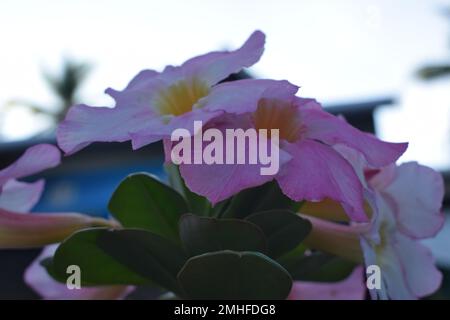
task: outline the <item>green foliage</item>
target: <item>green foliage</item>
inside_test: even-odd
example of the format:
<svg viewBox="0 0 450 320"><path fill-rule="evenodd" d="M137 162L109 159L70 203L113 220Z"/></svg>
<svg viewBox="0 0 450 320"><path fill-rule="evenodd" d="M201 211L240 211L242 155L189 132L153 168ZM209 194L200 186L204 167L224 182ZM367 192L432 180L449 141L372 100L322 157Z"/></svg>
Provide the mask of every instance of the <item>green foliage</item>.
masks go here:
<svg viewBox="0 0 450 320"><path fill-rule="evenodd" d="M204 217L200 217L190 214L183 216L180 221L180 235L183 246L188 254L191 256L199 255L205 253L225 250L266 252L267 249L266 238L262 230L256 225L245 220L231 219L220 219Z"/></svg>
<svg viewBox="0 0 450 320"><path fill-rule="evenodd" d="M188 212L186 203L180 194L154 177L144 173L137 173L129 176L121 182L113 194L109 204L109 210L116 219L126 228L140 228L148 230L174 241L178 241L178 221L181 215Z"/></svg>
<svg viewBox="0 0 450 320"><path fill-rule="evenodd" d="M178 276L181 287L187 296L194 299L285 299L289 293L292 285L292 281L288 272L276 262L261 253L253 252L220 251L196 256L188 260Z"/></svg>
<svg viewBox="0 0 450 320"><path fill-rule="evenodd" d="M60 245L53 258L42 262L52 277L59 281L65 281L67 266L78 265L82 271L82 284L90 285L124 284L158 286L182 298L195 299L285 299L289 293L293 280L338 280L349 271L350 265L332 257L313 254L309 256L304 255L303 241L311 230L311 223L290 210L297 210L299 205L284 196L274 182L244 191L214 207L205 199L193 193L187 189L175 166L168 167L171 186L166 185L153 176L142 173L133 174L124 179L113 194L109 204L109 210L125 229L113 230L102 228L88 229L75 233ZM332 272L337 269L337 276Z"/></svg>
<svg viewBox="0 0 450 320"><path fill-rule="evenodd" d="M267 239L268 252L271 257L276 258L296 248L307 236L310 232L312 227L309 221L300 217L296 214L287 210L272 210L252 214L245 219L260 227L263 231Z"/></svg>

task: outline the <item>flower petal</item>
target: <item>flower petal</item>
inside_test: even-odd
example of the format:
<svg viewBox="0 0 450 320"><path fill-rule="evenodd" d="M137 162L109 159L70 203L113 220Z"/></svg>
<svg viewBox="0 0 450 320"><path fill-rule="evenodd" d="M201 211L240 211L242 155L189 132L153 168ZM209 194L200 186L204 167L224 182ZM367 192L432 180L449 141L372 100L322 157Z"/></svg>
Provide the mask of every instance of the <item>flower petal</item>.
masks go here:
<svg viewBox="0 0 450 320"><path fill-rule="evenodd" d="M362 185L352 167L346 160L330 147L312 140L303 140L293 144L287 144L283 149L292 155L292 160L282 167L280 173L276 178L285 194L292 199L298 201L303 200L314 201L318 201L328 198L340 202L344 207L350 218L355 221L364 222L368 220L364 210L364 205Z"/></svg>
<svg viewBox="0 0 450 320"><path fill-rule="evenodd" d="M307 129L307 137L318 140L330 145L343 144L360 151L365 157L370 165L377 167L381 167L396 161L404 152L407 147L407 143L388 143L380 140L370 134L362 132L353 127L342 119L317 108L303 108L299 106L303 121Z"/></svg>
<svg viewBox="0 0 450 320"><path fill-rule="evenodd" d="M154 120L150 107L146 108L142 108L130 106L116 106L115 108L101 107L90 107L86 105L76 105L69 110L64 121L59 124L57 131L57 137L58 145L68 154L72 154L80 150L94 142L123 142L131 139L129 133L132 128L136 130L151 125Z"/></svg>
<svg viewBox="0 0 450 320"><path fill-rule="evenodd" d="M226 164L227 150L225 140L222 144L223 164L180 164L180 172L183 177L188 188L192 191L206 197L214 204L231 196L244 189L261 185L273 179L275 175L261 175L261 168L267 168L269 164L263 165L258 157L256 164L249 164L250 144L247 139L244 150L238 150L238 145L235 141L233 163ZM226 115L215 120L208 126L220 131L223 138L226 138L226 129L232 129L239 128L245 130L251 128L252 130L250 118L245 116ZM290 155L282 150L278 149L278 146L273 146L279 152L278 165L280 169L286 162L290 160ZM245 164L237 164L237 154L245 151ZM269 155L274 155L274 150L271 148L269 139L267 146ZM192 154L192 160L194 152L201 152L202 150L194 150ZM262 143L258 142L259 148L262 148ZM205 142L203 146L203 153L206 144L210 144ZM166 144L166 155L168 153ZM194 147L194 142L190 144Z"/></svg>
<svg viewBox="0 0 450 320"><path fill-rule="evenodd" d="M194 110L179 116L169 118L167 123L163 122L146 126L139 130L134 129L129 133L132 140L132 145L134 150L138 149L153 142L163 139L170 138L173 132L177 129L185 129L189 131L191 136L195 135L194 128L194 121L201 121L203 126L207 125L209 121L223 113L222 111L206 112L200 109L194 109Z"/></svg>
<svg viewBox="0 0 450 320"><path fill-rule="evenodd" d="M304 282L300 281L295 281L287 300L364 300L366 291L363 279L363 267L357 267L347 278L341 281L333 283Z"/></svg>
<svg viewBox="0 0 450 320"><path fill-rule="evenodd" d="M399 230L410 237L417 238L426 238L435 236L443 225L445 218L441 210L444 194L444 183L441 174L428 167L420 165L415 162L409 162L396 167L395 178L392 183L385 188L382 192L391 199Z"/></svg>
<svg viewBox="0 0 450 320"><path fill-rule="evenodd" d="M263 98L272 99L277 99L285 101L293 100L296 92L298 91L298 87L284 80L280 81L275 80L257 79L247 79L223 83L215 86L204 100L203 109L213 111L220 110L235 114L242 114L248 112L253 112L257 110L259 100Z"/></svg>
<svg viewBox="0 0 450 320"><path fill-rule="evenodd" d="M49 144L40 144L28 148L22 156L8 167L0 171L0 189L8 180L21 178L35 174L46 169L52 168L59 165L61 159L60 152L57 147Z"/></svg>
<svg viewBox="0 0 450 320"><path fill-rule="evenodd" d="M160 74L159 72L152 70L150 70L146 69L148 70L143 70L138 73L129 83L126 88L127 89L137 89L143 86L149 81L150 81Z"/></svg>
<svg viewBox="0 0 450 320"><path fill-rule="evenodd" d="M21 182L11 179L3 185L2 190L0 194L0 208L6 210L24 213L30 211L39 200L44 188L44 181L42 180L33 183L29 183Z"/></svg>
<svg viewBox="0 0 450 320"><path fill-rule="evenodd" d="M213 205L245 189L261 185L273 179L273 176L265 176L260 174L260 165L205 165L193 165L180 165L180 172L184 179L186 184L190 190L207 198Z"/></svg>
<svg viewBox="0 0 450 320"><path fill-rule="evenodd" d="M262 55L264 50L265 36L261 31L255 31L242 46L242 47L234 51L213 52L193 58L187 61L180 67L185 75L198 78L205 82L210 86L211 86L226 78L231 74L236 73L246 67L250 67L258 61Z"/></svg>
<svg viewBox="0 0 450 320"><path fill-rule="evenodd" d="M118 226L115 222L76 213L33 214L24 214L0 209L0 249L11 248L27 248L38 247L54 243L60 242L77 230L96 226L113 227Z"/></svg>
<svg viewBox="0 0 450 320"><path fill-rule="evenodd" d="M57 300L109 300L122 299L133 290L133 286L113 286L87 287L75 290L68 289L66 285L56 281L50 277L45 269L40 263L43 260L47 258L52 257L57 248L57 245L51 245L44 248L40 255L38 256L26 270L24 275L24 279L27 284L44 299Z"/></svg>
<svg viewBox="0 0 450 320"><path fill-rule="evenodd" d="M430 251L420 243L398 233L396 237L396 240L393 245L395 251L403 267L403 276L407 282L407 286L414 295L419 298L427 296L435 292L440 287L442 280L442 273L436 268L434 259Z"/></svg>

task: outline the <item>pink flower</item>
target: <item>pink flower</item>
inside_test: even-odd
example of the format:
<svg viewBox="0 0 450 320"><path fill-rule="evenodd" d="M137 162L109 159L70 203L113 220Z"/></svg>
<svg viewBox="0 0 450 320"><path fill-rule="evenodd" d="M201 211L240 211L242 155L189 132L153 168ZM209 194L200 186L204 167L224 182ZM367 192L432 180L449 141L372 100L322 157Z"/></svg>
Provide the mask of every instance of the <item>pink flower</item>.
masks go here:
<svg viewBox="0 0 450 320"><path fill-rule="evenodd" d="M108 226L116 225L112 222L75 213L41 214L27 214L38 201L44 188L44 180L31 183L20 182L16 180L56 166L60 163L60 152L56 147L46 144L41 144L28 148L18 160L6 168L0 171L0 248L20 248L37 247L52 243L59 242L72 233L82 228L99 225Z"/></svg>
<svg viewBox="0 0 450 320"><path fill-rule="evenodd" d="M161 72L150 70L144 70L135 77L122 92L107 88L106 92L115 100L116 104L114 108L102 107L91 107L84 105L76 105L70 109L65 119L59 126L57 132L58 144L67 154L71 154L85 147L93 142L122 142L131 140L134 149L170 136L175 129L182 128L191 129L194 120L206 122L224 112L223 110L209 107L216 100L224 102L228 98L246 92L245 96L250 102L265 91L280 87L291 95L297 91L297 87L284 81L258 80L236 81L236 84L241 90L234 92L235 87L230 87L225 84L217 84L231 74L239 71L243 68L251 66L259 60L264 50L265 35L261 32L256 30L239 50L228 52L213 52L190 59L178 67L168 66Z"/></svg>
<svg viewBox="0 0 450 320"><path fill-rule="evenodd" d="M287 300L364 300L366 292L366 288L364 283L363 268L358 266L347 278L341 281L333 283L306 282L302 281L294 281L293 286Z"/></svg>
<svg viewBox="0 0 450 320"><path fill-rule="evenodd" d="M226 103L220 104L218 99L208 107L214 110L223 108L227 105L235 107L231 110L236 114L223 116L211 122L208 126L224 131L230 128L279 129L280 169L278 174L262 176L259 171L261 164L254 165L244 164L180 164L180 171L187 185L192 191L208 198L214 204L229 197L246 188L257 186L275 178L282 190L287 196L296 201L304 200L317 201L327 198L340 202L344 207L351 218L356 221L366 221L367 219L363 206L363 190L362 185L350 163L334 149L333 145L340 143L360 151L373 167L382 167L394 161L405 151L407 144L397 144L383 142L350 126L344 121L325 112L318 103L310 99L303 99L293 96L287 96L280 90L266 90L259 99L252 99L252 103L246 100L245 94L228 96ZM238 87L238 83L228 83L227 87ZM166 141L165 148L170 150L171 144ZM166 161L170 153L166 149Z"/></svg>
<svg viewBox="0 0 450 320"><path fill-rule="evenodd" d="M375 264L379 266L383 276L383 290L374 290L370 293L381 298L404 299L411 299L423 297L431 294L439 288L442 278L440 271L436 268L434 259L430 251L417 240L435 236L443 226L444 218L441 209L444 193L444 187L441 175L429 168L413 162L409 162L396 167L392 166L384 168L376 173L369 172L368 183L375 195L375 203L378 209L373 218L373 230L361 239L361 243L367 265Z"/></svg>
<svg viewBox="0 0 450 320"><path fill-rule="evenodd" d="M86 287L71 290L64 284L56 281L50 277L44 267L39 263L46 258L52 257L58 245L52 245L44 248L42 252L25 271L24 279L27 284L44 299L57 300L109 300L122 299L132 291L134 290L134 286L122 286L118 285L112 286Z"/></svg>
<svg viewBox="0 0 450 320"><path fill-rule="evenodd" d="M351 224L347 226L308 216L313 225L313 230L305 242L312 247L348 258L358 262L363 259L366 265L377 265L381 271L381 288L370 290L372 298L391 299L414 299L424 297L433 293L439 288L443 277L436 267L434 259L430 251L417 240L435 236L443 226L444 218L441 209L444 192L444 187L441 175L429 168L413 162L405 163L398 166L391 165L378 169L371 168L359 153L345 146L339 146L335 148L352 163L366 187L366 197L371 209L371 222L367 224ZM355 246L359 237L360 249Z"/></svg>

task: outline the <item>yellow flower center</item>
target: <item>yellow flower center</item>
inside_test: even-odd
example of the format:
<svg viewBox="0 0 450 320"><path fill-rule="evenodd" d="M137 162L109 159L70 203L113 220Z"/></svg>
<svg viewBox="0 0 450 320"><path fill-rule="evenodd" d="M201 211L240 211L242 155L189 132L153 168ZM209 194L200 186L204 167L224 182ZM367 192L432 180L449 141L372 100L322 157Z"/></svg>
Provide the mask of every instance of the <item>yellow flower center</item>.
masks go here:
<svg viewBox="0 0 450 320"><path fill-rule="evenodd" d="M258 104L258 108L254 114L253 118L256 129L267 129L270 135L270 129L279 129L279 138L289 142L293 142L301 138L302 127L297 109L291 103L279 100L271 99L261 99Z"/></svg>
<svg viewBox="0 0 450 320"><path fill-rule="evenodd" d="M197 79L192 79L190 80L181 80L162 90L160 92L155 101L155 106L161 115L171 115L178 116L186 113L192 111L193 107L198 101L209 93L209 87L201 81Z"/></svg>

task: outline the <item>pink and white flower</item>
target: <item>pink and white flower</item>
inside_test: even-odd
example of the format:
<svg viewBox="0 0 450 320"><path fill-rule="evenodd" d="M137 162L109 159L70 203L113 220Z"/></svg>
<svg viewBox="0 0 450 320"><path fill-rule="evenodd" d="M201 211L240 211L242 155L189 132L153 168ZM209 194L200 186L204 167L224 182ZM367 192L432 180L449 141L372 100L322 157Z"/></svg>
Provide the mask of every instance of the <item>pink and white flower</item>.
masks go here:
<svg viewBox="0 0 450 320"><path fill-rule="evenodd" d="M230 128L255 129L279 129L280 171L273 176L261 176L260 171L261 164L254 165L248 164L180 164L180 172L190 190L208 198L214 204L231 196L246 188L257 186L273 179L277 181L284 193L292 199L298 201L302 200L317 201L327 198L337 201L342 204L351 218L356 221L368 221L363 206L363 188L351 164L332 147L338 143L344 144L361 152L366 160L374 167L382 167L394 161L405 151L407 144L399 144L383 142L368 134L359 131L340 119L324 111L315 100L299 98L293 95L281 99L279 90L271 90L264 93L260 99L254 99L252 104L244 98L244 94L228 97L226 104L210 105L219 109L228 105L237 107L233 109L234 114L228 114L212 121L208 126L223 131ZM166 140L166 161L170 161L168 149L173 146ZM238 87L238 83L228 83L229 87Z"/></svg>
<svg viewBox="0 0 450 320"><path fill-rule="evenodd" d="M285 81L263 80L244 80L235 82L240 90L218 83L228 76L254 64L259 60L264 50L265 35L261 32L256 30L240 49L228 52L213 52L190 59L180 66L168 66L161 72L146 69L138 74L122 92L107 88L106 92L117 102L114 108L77 105L70 109L65 119L59 126L57 132L58 145L68 154L72 154L94 142L122 142L131 140L134 149L170 136L175 129L182 128L191 129L193 121L201 121L205 123L224 112L224 110L208 107L217 100L223 102L245 91L245 97L250 103L265 91L278 90L287 95L293 95L298 88Z"/></svg>
<svg viewBox="0 0 450 320"><path fill-rule="evenodd" d="M443 226L444 218L441 209L444 192L443 180L440 174L429 168L410 161L395 167L394 164L378 169L371 168L359 153L343 145L335 147L354 165L366 188L366 197L371 209L371 223L344 225L305 215L313 223L313 231L305 242L316 248L348 258L356 262L364 262L367 266L376 265L380 268L382 277L381 288L369 290L373 298L389 299L414 299L428 296L438 289L442 281L442 275L435 265L435 261L429 249L422 245L419 240L435 236ZM358 240L361 247L356 246Z"/></svg>

